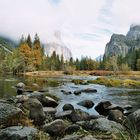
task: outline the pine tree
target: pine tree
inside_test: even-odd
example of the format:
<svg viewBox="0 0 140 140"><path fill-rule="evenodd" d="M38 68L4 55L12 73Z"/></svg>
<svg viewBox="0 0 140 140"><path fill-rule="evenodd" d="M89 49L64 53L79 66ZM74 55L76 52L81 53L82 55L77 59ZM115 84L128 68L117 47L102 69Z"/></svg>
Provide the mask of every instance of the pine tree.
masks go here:
<svg viewBox="0 0 140 140"><path fill-rule="evenodd" d="M32 49L32 42L30 34L28 34L26 42L27 42L28 46Z"/></svg>
<svg viewBox="0 0 140 140"><path fill-rule="evenodd" d="M43 57L41 45L40 40L37 34L36 33L33 45L33 61L34 65L37 69L41 66Z"/></svg>

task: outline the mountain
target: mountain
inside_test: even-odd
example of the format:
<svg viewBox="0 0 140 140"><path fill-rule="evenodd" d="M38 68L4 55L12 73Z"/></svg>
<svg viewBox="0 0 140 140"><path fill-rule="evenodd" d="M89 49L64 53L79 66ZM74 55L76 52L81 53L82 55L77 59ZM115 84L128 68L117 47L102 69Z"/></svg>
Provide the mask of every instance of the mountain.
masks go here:
<svg viewBox="0 0 140 140"><path fill-rule="evenodd" d="M16 47L16 43L12 40L8 38L1 35L0 36L0 50L3 51L10 53L12 53L13 48Z"/></svg>
<svg viewBox="0 0 140 140"><path fill-rule="evenodd" d="M109 43L106 44L104 56L107 58L107 57L116 56L120 56L120 55L124 57L127 55L125 54L131 53L133 50L140 49L140 25L132 25L131 24L130 29L126 35L118 34L114 34L112 35L110 40Z"/></svg>
<svg viewBox="0 0 140 140"><path fill-rule="evenodd" d="M59 55L59 56L63 55L64 59L65 60L69 60L72 56L72 54L69 48L67 48L67 47L63 42L61 38L61 33L58 31L54 33L54 40L53 38L52 42L49 42L45 45L44 46L45 55L51 56L54 51L57 52L55 53Z"/></svg>

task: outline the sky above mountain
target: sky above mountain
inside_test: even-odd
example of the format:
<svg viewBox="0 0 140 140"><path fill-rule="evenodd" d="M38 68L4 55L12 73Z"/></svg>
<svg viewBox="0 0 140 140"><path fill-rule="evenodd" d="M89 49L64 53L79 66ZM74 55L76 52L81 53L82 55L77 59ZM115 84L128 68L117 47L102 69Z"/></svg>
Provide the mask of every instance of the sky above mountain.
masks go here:
<svg viewBox="0 0 140 140"><path fill-rule="evenodd" d="M26 36L29 32L33 38L36 31L40 37L41 41L45 43L53 40L53 33L56 31L60 31L63 42L70 48L74 57L89 56L95 58L100 55L104 53L105 46L108 41L113 33L126 34L131 24L140 24L140 15L139 17L140 10L139 6L140 2L139 0L0 0L0 34L7 35L15 39L19 39L22 34Z"/></svg>

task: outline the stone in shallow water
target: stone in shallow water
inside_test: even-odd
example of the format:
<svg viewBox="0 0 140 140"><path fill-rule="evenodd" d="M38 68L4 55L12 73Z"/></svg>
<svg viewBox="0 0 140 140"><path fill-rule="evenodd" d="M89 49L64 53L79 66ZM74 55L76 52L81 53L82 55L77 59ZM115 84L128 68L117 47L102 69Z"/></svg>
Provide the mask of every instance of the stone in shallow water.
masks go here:
<svg viewBox="0 0 140 140"><path fill-rule="evenodd" d="M91 108L95 105L94 104L91 100L84 100L78 103L77 104L81 106L83 106L87 108Z"/></svg>
<svg viewBox="0 0 140 140"><path fill-rule="evenodd" d="M74 108L72 104L65 104L63 107L64 112L65 111L70 110L74 110Z"/></svg>
<svg viewBox="0 0 140 140"><path fill-rule="evenodd" d="M0 140L25 140L32 139L36 136L37 132L37 129L30 127L15 126L11 126L13 127L9 127L4 129L0 131Z"/></svg>
<svg viewBox="0 0 140 140"><path fill-rule="evenodd" d="M101 102L95 106L95 110L101 115L107 116L109 112L109 111L108 107L112 105L110 101L104 101L102 102Z"/></svg>

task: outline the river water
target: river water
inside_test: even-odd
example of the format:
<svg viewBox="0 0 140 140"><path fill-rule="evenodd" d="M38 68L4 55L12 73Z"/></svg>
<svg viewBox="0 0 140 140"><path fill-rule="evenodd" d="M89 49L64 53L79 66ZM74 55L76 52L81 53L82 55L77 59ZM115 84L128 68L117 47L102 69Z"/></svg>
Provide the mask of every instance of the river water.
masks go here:
<svg viewBox="0 0 140 140"><path fill-rule="evenodd" d="M14 87L18 82L23 82L27 85L29 85L32 83L41 83L43 89L48 89L50 94L57 96L60 100L59 102L60 102L57 108L57 112L62 111L62 106L67 103L71 103L75 108L79 108L91 114L96 114L94 107L90 109L87 109L84 107L77 105L77 103L86 99L92 100L95 104L95 105L99 103L101 101L110 101L114 104L118 104L121 106L128 105L132 105L132 106L134 109L135 110L140 108L140 93L138 90L136 94L135 92L136 90L135 89L115 88L111 87L107 87L103 85L92 84L86 85L76 85L70 81L73 79L81 79L86 81L87 80L92 80L98 77L93 76L84 76L86 77L80 76L67 76L55 77L51 78L47 77L39 78L19 77L8 75L3 75L5 76L0 76L0 98L8 98L16 95L16 91ZM76 90L82 89L86 89L87 88L93 88L97 89L97 93L83 93L79 95L69 94L71 95L66 95L60 91L62 90L74 92ZM61 83L59 86L55 87L48 86L45 82L41 82L46 80L56 80L60 82ZM130 92L133 91L133 92L131 95Z"/></svg>

